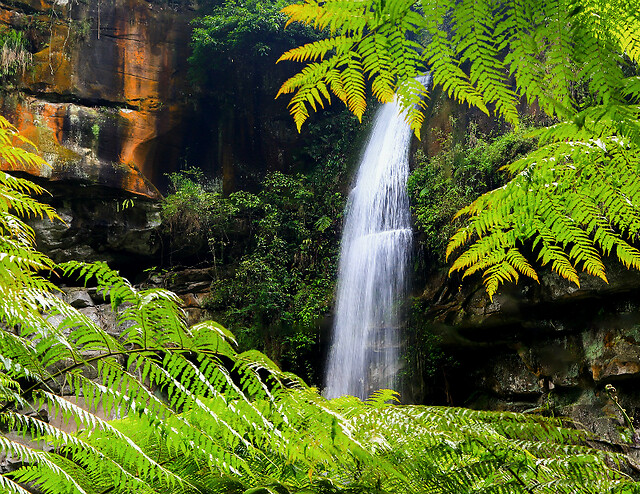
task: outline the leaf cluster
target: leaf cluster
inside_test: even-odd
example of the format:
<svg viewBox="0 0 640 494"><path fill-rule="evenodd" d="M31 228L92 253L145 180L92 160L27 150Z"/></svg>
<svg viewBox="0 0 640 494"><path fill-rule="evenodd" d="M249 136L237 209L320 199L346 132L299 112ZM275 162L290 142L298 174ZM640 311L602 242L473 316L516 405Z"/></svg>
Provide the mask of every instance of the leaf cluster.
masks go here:
<svg viewBox="0 0 640 494"><path fill-rule="evenodd" d="M454 142L450 134L442 145L443 149L436 155L429 159L420 149L414 156L415 163L407 184L415 224L419 232L418 245L423 251L427 264L443 265L444 261L444 252L449 239L461 225L461 221L453 222L457 211L466 206L481 195L505 183L505 176L499 169L518 156L523 156L535 146L535 139L526 137L523 130L508 133L494 139L488 136L478 136L472 125L465 142Z"/></svg>
<svg viewBox="0 0 640 494"><path fill-rule="evenodd" d="M28 42L23 32L8 28L0 33L0 78L6 81L21 73L23 75L32 62L32 55L28 49Z"/></svg>
<svg viewBox="0 0 640 494"><path fill-rule="evenodd" d="M282 85L279 94L295 93L289 108L299 128L309 115L309 110L323 105L331 92L359 117L365 110L366 79L370 81L372 94L381 102L388 102L397 94L411 126L418 133L424 117L419 101L425 90L415 81L416 77L429 71L433 82L455 100L478 108L488 114L492 111L510 123L518 123L517 105L523 95L531 104L537 103L548 115L563 118L575 116L580 104L572 90L579 84L586 84L590 98L589 105L622 103L625 95L635 93L634 82L623 75L618 54L624 54L634 61L639 53L637 31L640 21L637 10L631 4L615 0L595 3L589 0L545 0L499 3L488 0L465 2L422 0L385 1L367 0L356 2L306 0L283 9L290 21L330 30L326 38L287 51L279 59L306 62L304 69Z"/></svg>
<svg viewBox="0 0 640 494"><path fill-rule="evenodd" d="M162 230L169 239L171 256L185 256L192 255L202 250L206 251L209 240L213 235L222 235L229 227L228 218L232 216L235 211L230 203L223 198L221 182L207 178L199 168L190 168L182 171L169 174L170 191L162 203Z"/></svg>
<svg viewBox="0 0 640 494"><path fill-rule="evenodd" d="M189 58L191 75L198 81L209 81L214 73L218 76L214 82L218 85L220 77L234 64L246 67L253 64L264 64L267 59L271 64L279 52L293 46L310 40L315 36L312 30L301 26L297 28L285 31L286 17L280 10L290 4L291 0L251 0L245 1L226 0L212 6L207 14L197 17L193 22L194 26L191 39L192 53Z"/></svg>
<svg viewBox="0 0 640 494"><path fill-rule="evenodd" d="M531 248L542 265L549 264L554 272L580 286L578 268L607 282L602 254L614 256L628 268L640 269L640 251L633 245L640 226L635 176L639 169L637 147L614 136L599 139L549 140L548 131L541 131L542 146L531 154L509 165L508 169L515 177L503 187L485 194L458 213L469 216L469 222L455 233L447 249L447 255L473 238L478 238L453 264L451 271L460 270L467 276L481 270L489 296L494 294L500 283L517 280L521 274L538 281L538 274L520 251L523 245ZM575 128L568 127L569 135L575 136Z"/></svg>

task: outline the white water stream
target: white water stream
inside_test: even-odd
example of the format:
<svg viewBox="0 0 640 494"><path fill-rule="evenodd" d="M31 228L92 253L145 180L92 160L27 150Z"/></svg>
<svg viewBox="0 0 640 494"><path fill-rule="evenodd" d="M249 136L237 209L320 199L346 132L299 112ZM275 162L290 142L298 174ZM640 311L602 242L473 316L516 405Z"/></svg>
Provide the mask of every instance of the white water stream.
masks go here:
<svg viewBox="0 0 640 494"><path fill-rule="evenodd" d="M330 398L349 394L364 399L376 390L385 388L398 389L397 375L399 368L400 328L402 320L402 307L406 298L407 280L407 269L412 243L412 233L406 183L409 171L408 156L412 133L396 103L388 103L379 110L361 162L354 187L350 194L342 241L339 269L337 301L332 343L327 366L325 395Z"/></svg>

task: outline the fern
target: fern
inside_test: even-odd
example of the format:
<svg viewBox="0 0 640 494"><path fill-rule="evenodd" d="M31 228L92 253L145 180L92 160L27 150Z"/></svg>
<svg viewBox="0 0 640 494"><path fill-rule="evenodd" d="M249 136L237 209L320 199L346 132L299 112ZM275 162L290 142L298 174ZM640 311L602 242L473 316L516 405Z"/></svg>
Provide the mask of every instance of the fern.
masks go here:
<svg viewBox="0 0 640 494"><path fill-rule="evenodd" d="M282 11L289 16L289 22L302 22L320 29L329 28L336 36L287 51L279 60L314 61L282 85L277 95L294 93L290 105L290 111L299 130L311 111L331 100L327 88L338 97L360 120L366 108L366 80L371 79L374 94L380 101L389 102L398 88L421 73L415 69L420 62L420 45L404 36L407 30L418 30L423 24L423 18L412 10L413 0L403 0L388 2L352 2L337 0L322 2L310 0L304 4L288 6ZM406 97L405 109L410 109L415 101ZM418 115L408 114L409 121L413 123Z"/></svg>
<svg viewBox="0 0 640 494"><path fill-rule="evenodd" d="M515 281L512 269L538 281L538 276L533 268L522 269L522 248L531 245L542 265L550 264L552 270L579 286L579 269L607 281L602 253L616 256L626 267L639 269L640 251L630 243L640 230L640 197L634 176L639 168L637 146L630 141L627 145L622 138L612 137L588 141L550 142L527 157L509 166L510 171L518 174L502 188L488 193L461 212L469 217L469 224L461 229L452 239L447 251L448 255L474 239L470 231L478 236L470 248L453 263L451 271L461 271L466 275L485 269L485 284L491 297L503 281ZM518 253L519 262L497 256L507 250ZM578 137L574 129L572 140ZM566 135L561 127L557 132Z"/></svg>
<svg viewBox="0 0 640 494"><path fill-rule="evenodd" d="M579 111L580 102L573 97L572 88L585 82L596 97L596 103L607 105L623 102L624 79L618 61L618 54L624 53L636 63L640 60L639 16L633 4L617 1L597 2L590 0L518 0L501 4L486 0L472 2L436 1L408 1L381 2L376 0L353 2L338 0L306 0L282 9L291 22L300 22L319 29L330 28L330 36L326 39L288 51L281 59L302 61L319 58L351 79L355 70L371 79L373 94L382 102L390 101L390 89L396 90L421 73L431 71L434 82L457 100L475 106L488 113L490 108L499 116L514 124L518 122L517 103L523 95L532 103L536 102L550 115L569 119ZM314 66L314 75L302 85L298 75L283 84L279 94L295 92L296 101L312 102L311 92L327 82L325 66ZM361 85L346 88L347 100L364 97ZM349 66L343 60L366 60L361 67ZM348 104L350 110L358 115L362 107ZM512 90L511 75L515 78L517 91ZM415 39L427 39L424 48ZM291 113L303 114L296 106ZM305 120L310 114L306 103ZM297 123L305 121L298 116Z"/></svg>
<svg viewBox="0 0 640 494"><path fill-rule="evenodd" d="M640 63L640 15L634 2L582 0L517 0L500 4L489 0L463 1L382 2L371 0L352 2L329 0L322 3L307 1L285 9L291 20L321 27L331 26L331 36L321 43L331 43L335 50L323 52L323 63L332 64L335 57L361 57L365 62L360 69L371 81L372 92L380 101L387 102L395 90L417 136L424 118L413 81L417 73L429 71L433 82L451 97L518 125L517 103L524 97L531 104L537 104L559 123L538 131L541 147L531 155L507 167L513 178L505 187L486 194L460 213L469 220L452 238L446 255L464 247L468 249L455 260L450 272L461 271L464 277L481 271L490 298L505 282L516 282L522 274L538 281L536 270L524 255L532 247L540 265L549 264L552 270L579 286L579 270L607 281L602 255L612 254L628 268L640 267L640 251L631 243L640 231L639 165L640 131L637 104L640 99L640 79L625 76L624 65ZM303 99L324 76L319 65L315 74L302 85L295 76L282 87L295 93L298 129L311 112ZM344 89L343 102L363 98L362 86L352 84ZM310 46L295 49L299 61L313 53ZM331 70L346 71L343 65L334 64ZM410 40L426 39L424 48ZM364 109L348 103L350 110L360 112ZM353 15L356 9L361 13L357 20Z"/></svg>
<svg viewBox="0 0 640 494"><path fill-rule="evenodd" d="M47 493L256 493L396 492L400 493L519 492L637 492L637 484L609 465L625 466L625 459L617 454L594 451L585 444L588 436L557 420L502 413L496 414L458 409L388 405L397 395L383 390L364 402L350 396L328 402L296 376L283 372L259 351L235 352L233 335L216 323L205 322L189 327L176 294L160 289L138 290L104 263L88 264L70 262L58 266L34 249L33 232L12 213L8 202L0 238L12 251L1 259L0 336L0 451L21 463L15 470L0 473L0 491L23 494L34 489ZM96 285L98 293L109 301L123 333L116 338L55 295L55 286L37 274L44 269ZM56 214L14 192L33 189L28 182L7 176L0 183L0 195L29 203L31 212ZM531 268L513 248L500 258L529 276ZM616 217L625 218L630 213L620 209ZM51 421L36 412L45 409ZM628 185L624 194L637 193Z"/></svg>

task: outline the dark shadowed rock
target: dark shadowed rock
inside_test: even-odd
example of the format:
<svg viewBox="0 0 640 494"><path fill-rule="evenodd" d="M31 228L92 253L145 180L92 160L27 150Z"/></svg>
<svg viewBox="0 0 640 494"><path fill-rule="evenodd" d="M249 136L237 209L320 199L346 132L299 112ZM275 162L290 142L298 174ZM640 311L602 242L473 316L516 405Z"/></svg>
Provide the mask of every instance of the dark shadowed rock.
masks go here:
<svg viewBox="0 0 640 494"><path fill-rule="evenodd" d="M543 272L540 284L529 282L504 286L491 302L478 281L459 284L458 280L435 277L445 282L437 289L431 284L423 295L428 307L423 323L438 337L446 354L456 362L445 371L446 383L430 386L437 394L446 389L446 395L432 395L428 401L506 410L534 410L568 414L610 440L622 441L626 436L624 423L604 390L606 384L615 382L620 402L629 412L631 417L640 420L640 342L640 300L636 297L640 286L640 275L613 262L608 262L608 284L587 275L580 276L581 286L577 287L549 272Z"/></svg>
<svg viewBox="0 0 640 494"><path fill-rule="evenodd" d="M57 262L75 260L88 262L105 261L114 269L124 269L128 276L138 274L147 267L158 264L161 245L160 237L158 231L161 221L160 216L160 204L154 201L129 195L122 195L112 189L96 186L80 187L46 184L52 191L52 197L43 196L41 200L48 200L56 209L62 220L33 219L29 221L35 232L38 248Z"/></svg>
<svg viewBox="0 0 640 494"><path fill-rule="evenodd" d="M79 309L83 309L94 305L93 301L87 290L82 288L74 288L65 290L64 300L73 307Z"/></svg>

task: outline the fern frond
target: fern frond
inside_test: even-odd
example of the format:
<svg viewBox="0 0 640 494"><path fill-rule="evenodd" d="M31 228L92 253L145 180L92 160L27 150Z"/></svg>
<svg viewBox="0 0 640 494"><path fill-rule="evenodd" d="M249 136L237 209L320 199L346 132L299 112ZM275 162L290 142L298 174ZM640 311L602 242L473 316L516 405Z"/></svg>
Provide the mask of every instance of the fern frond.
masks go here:
<svg viewBox="0 0 640 494"><path fill-rule="evenodd" d="M322 60L329 51L333 50L337 50L338 52L348 50L350 44L345 36L338 36L338 37L315 41L290 50L281 55L277 62L288 60L300 62L303 62L311 60Z"/></svg>
<svg viewBox="0 0 640 494"><path fill-rule="evenodd" d="M474 268L470 272L490 270L504 259L495 257L494 249L509 250L531 241L541 265L550 264L552 270L579 286L578 268L607 282L607 278L600 252L608 253L613 252L626 267L638 268L637 248L622 237L633 239L640 231L640 189L637 185L639 166L635 141L625 137L607 136L608 118L597 122L589 120L580 128L570 123L559 124L539 132L543 145L528 156L510 165L507 170L517 175L503 187L482 196L461 212L468 217L468 225L462 227L452 239L447 250L448 254L472 241L471 233L475 232L479 237L453 264L452 271ZM498 276L491 270L492 292L499 283L515 278L502 263ZM526 276L532 277L536 270L526 268Z"/></svg>
<svg viewBox="0 0 640 494"><path fill-rule="evenodd" d="M4 436L0 436L0 450L6 454L16 458L20 458L26 461L31 462L33 466L23 467L12 473L11 478L23 483L31 482L46 492L56 492L59 486L64 485L67 492L73 492L81 494L87 494L85 490L74 480L74 478L52 461L49 454L10 440Z"/></svg>
<svg viewBox="0 0 640 494"><path fill-rule="evenodd" d="M353 2L341 0L304 0L283 10L291 22L301 22L321 30L329 27L329 36L322 42L288 52L285 57L300 60L314 60L325 57L324 61L345 56L350 60L363 60L361 68L339 63L324 67L325 73L334 70L349 72L348 79L354 80L354 69L370 79L373 93L380 101L391 101L390 92L428 69L436 86L441 86L450 97L478 108L488 114L491 110L510 123L518 124L517 104L523 96L530 104L537 103L549 115L563 119L573 118L582 109L574 90L576 86L586 85L597 103L605 106L627 104L624 94L639 93L624 81L618 61L622 52L637 62L640 55L639 15L631 4L614 0L599 2L592 0L544 0L533 4L525 0L516 0L499 5L488 0L469 2L408 1L381 2L377 0ZM318 74L308 88L295 82L296 76L285 83L279 94L287 93L297 86L306 93L325 80ZM361 95L360 85L352 85L341 100L346 101ZM298 103L291 110L298 125L309 117L298 109ZM417 132L422 121L418 116L412 118ZM361 105L348 104L350 110L360 112ZM427 39L424 47L417 44L414 39ZM332 54L322 46L334 46L336 53ZM516 92L512 88L511 76L515 79Z"/></svg>

